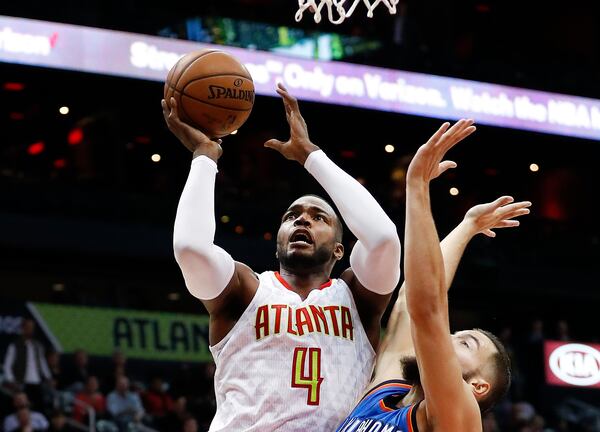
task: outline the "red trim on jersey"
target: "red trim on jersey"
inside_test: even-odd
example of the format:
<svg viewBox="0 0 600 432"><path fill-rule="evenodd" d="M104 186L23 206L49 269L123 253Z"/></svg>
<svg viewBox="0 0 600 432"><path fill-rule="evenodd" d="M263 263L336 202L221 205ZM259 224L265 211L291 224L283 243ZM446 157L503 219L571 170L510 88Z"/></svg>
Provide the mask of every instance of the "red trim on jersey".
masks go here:
<svg viewBox="0 0 600 432"><path fill-rule="evenodd" d="M275 274L275 276L280 283L287 289L291 291L295 291L294 290L288 282L282 277L278 271L277 271L273 273ZM322 284L319 288L321 290L326 288L332 285L332 279L329 279L328 281Z"/></svg>

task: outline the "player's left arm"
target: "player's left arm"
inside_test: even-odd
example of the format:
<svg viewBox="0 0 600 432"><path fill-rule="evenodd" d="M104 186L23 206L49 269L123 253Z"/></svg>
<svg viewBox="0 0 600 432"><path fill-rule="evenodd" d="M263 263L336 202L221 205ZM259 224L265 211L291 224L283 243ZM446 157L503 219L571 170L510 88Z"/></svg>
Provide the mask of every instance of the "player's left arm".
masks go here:
<svg viewBox="0 0 600 432"><path fill-rule="evenodd" d="M376 347L379 339L380 320L400 277L400 266L401 248L396 226L369 192L357 181L332 162L322 150L310 141L306 124L300 112L297 100L280 84L276 92L283 98L287 119L290 126L290 139L285 143L278 140L269 140L264 146L277 150L288 159L297 161L305 167L321 185L332 199L348 227L358 239L350 257L351 267L342 274L342 278L352 290L362 322L368 332L372 344Z"/></svg>
<svg viewBox="0 0 600 432"><path fill-rule="evenodd" d="M502 196L492 202L477 205L468 210L463 219L440 243L444 264L446 289L449 290L464 252L469 242L478 234L483 234L489 237L495 237L495 229L515 227L519 226L519 221L513 219L520 216L529 214L530 201L515 202L511 196ZM414 347L411 336L411 328L410 319L406 305L406 283L400 289L389 320L387 330L379 350L372 385L394 378L402 378L402 367L398 360L404 356L414 356Z"/></svg>
<svg viewBox="0 0 600 432"><path fill-rule="evenodd" d="M449 161L441 162L446 152L454 145L475 131L471 121L461 120L451 128L446 122L427 143L419 148L407 171L407 193L405 239L405 270L407 309L410 315L412 335L425 400L419 409L424 410L429 430L450 431L480 432L482 428L478 404L469 387L463 380L461 367L455 352L450 333L447 290L446 286L444 262L435 225L431 211L429 188L430 181L455 164Z"/></svg>

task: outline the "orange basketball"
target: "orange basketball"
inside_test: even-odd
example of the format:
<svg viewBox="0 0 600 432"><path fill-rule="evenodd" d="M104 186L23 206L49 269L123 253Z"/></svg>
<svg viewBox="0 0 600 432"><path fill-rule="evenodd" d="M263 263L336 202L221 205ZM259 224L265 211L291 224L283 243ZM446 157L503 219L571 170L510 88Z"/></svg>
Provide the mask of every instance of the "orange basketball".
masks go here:
<svg viewBox="0 0 600 432"><path fill-rule="evenodd" d="M211 138L218 138L228 135L242 126L250 115L255 99L254 83L247 69L233 56L225 52L217 50L198 50L190 53L182 57L172 68L169 72L164 87L164 98L168 102L172 96L176 99L179 109L178 113L182 120L206 133Z"/></svg>

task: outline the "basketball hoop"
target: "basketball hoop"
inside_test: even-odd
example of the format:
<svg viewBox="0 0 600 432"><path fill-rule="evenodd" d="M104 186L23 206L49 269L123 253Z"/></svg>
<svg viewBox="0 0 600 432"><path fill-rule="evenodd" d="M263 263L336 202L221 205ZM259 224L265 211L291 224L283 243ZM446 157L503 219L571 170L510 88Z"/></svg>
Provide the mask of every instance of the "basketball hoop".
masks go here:
<svg viewBox="0 0 600 432"><path fill-rule="evenodd" d="M322 10L326 5L327 9L327 15L331 23L336 24L341 24L344 20L352 15L359 3L363 2L367 8L367 17L373 18L373 12L380 3L384 4L388 9L391 15L397 12L396 7L400 0L375 0L371 3L372 0L298 0L299 8L295 17L296 21L300 21L303 17L303 13L308 9L314 14L314 21L318 24L321 20L322 14ZM353 2L348 9L345 8L345 3Z"/></svg>

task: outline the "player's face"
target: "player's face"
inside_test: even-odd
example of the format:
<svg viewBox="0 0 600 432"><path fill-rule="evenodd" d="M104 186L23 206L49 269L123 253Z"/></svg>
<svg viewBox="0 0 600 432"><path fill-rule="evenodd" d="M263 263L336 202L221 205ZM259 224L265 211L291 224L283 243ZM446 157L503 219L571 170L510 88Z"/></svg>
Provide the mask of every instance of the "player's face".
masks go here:
<svg viewBox="0 0 600 432"><path fill-rule="evenodd" d="M453 342L455 351L463 372L463 378L468 382L472 380L489 382L486 378L489 374L486 369L492 356L497 350L493 343L486 335L479 331L475 330L459 331L452 335Z"/></svg>
<svg viewBox="0 0 600 432"><path fill-rule="evenodd" d="M454 333L452 337L456 353L463 370L463 374L476 372L482 368L482 367L496 350L496 348L486 335L476 330L466 330Z"/></svg>
<svg viewBox="0 0 600 432"><path fill-rule="evenodd" d="M316 197L304 196L295 201L286 211L283 215L277 238L277 254L281 263L291 268L313 268L340 259L343 254L343 246L336 241L336 215L332 208L324 201Z"/></svg>

